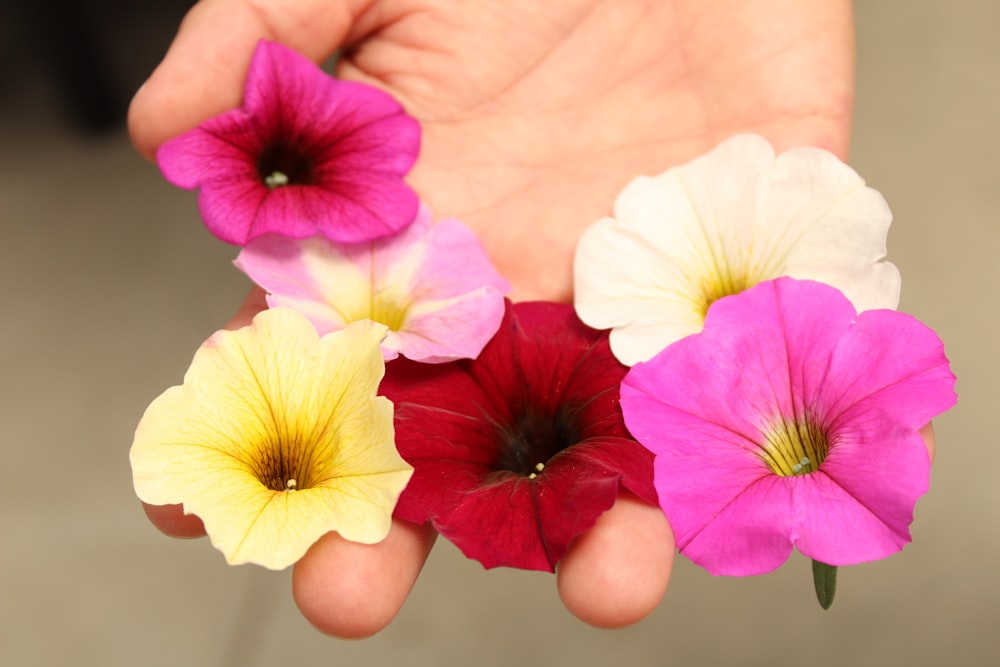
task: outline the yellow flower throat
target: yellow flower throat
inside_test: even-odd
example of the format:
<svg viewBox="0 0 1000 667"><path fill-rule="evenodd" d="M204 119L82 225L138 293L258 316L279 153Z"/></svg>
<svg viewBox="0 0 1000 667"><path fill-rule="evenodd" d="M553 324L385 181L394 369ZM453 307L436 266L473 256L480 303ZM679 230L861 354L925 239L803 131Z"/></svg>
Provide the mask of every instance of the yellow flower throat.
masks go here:
<svg viewBox="0 0 1000 667"><path fill-rule="evenodd" d="M824 432L807 419L781 419L771 427L765 435L765 441L760 456L772 471L779 476L795 476L808 474L818 469L828 454L829 442Z"/></svg>

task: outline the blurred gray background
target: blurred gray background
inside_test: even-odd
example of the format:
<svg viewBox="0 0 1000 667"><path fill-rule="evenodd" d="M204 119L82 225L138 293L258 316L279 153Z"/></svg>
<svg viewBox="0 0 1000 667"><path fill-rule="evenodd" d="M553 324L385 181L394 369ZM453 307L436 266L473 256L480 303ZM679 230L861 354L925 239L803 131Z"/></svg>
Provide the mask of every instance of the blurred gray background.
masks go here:
<svg viewBox="0 0 1000 667"><path fill-rule="evenodd" d="M937 421L938 451L931 492L917 507L913 544L889 560L841 570L839 597L831 611L822 612L813 598L807 561L797 556L775 574L743 579L713 578L680 557L667 598L649 619L629 629L611 632L589 628L564 611L548 574L482 570L441 540L411 598L390 628L369 641L349 642L323 637L300 618L289 596L289 574L227 565L207 541L170 541L149 526L133 496L127 454L135 424L149 400L180 378L199 342L228 318L247 285L231 264L234 250L213 240L198 222L193 195L173 188L132 151L118 119L131 92L161 58L186 3L105 1L96 9L97 42L109 68L107 81L90 78L71 116L64 81L79 78L46 60L35 13L6 6L0 10L0 323L0 665L201 666L316 665L909 665L1000 665L1000 512L1000 451L997 434L1000 250L1000 2L963 0L924 2L876 0L856 3L858 98L851 165L889 200L895 217L888 248L904 277L901 308L938 329L959 378L959 407Z"/></svg>

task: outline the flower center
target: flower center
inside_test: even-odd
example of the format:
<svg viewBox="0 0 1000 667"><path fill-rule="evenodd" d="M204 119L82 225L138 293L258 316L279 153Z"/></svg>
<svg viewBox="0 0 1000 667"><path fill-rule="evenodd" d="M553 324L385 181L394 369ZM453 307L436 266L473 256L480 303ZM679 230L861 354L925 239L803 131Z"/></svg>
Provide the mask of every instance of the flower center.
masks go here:
<svg viewBox="0 0 1000 667"><path fill-rule="evenodd" d="M717 266L711 277L702 284L700 293L701 312L703 319L712 304L723 297L738 294L754 285L747 276L734 271L729 266Z"/></svg>
<svg viewBox="0 0 1000 667"><path fill-rule="evenodd" d="M346 324L364 320L370 320L384 325L394 332L401 331L405 325L408 313L408 305L405 300L383 290L369 293L367 298L360 296L350 304L341 304L340 312Z"/></svg>
<svg viewBox="0 0 1000 667"><path fill-rule="evenodd" d="M765 442L760 456L772 471L780 476L795 476L808 474L817 470L827 456L829 449L829 441L824 431L807 419L792 420L782 419L772 425L765 435Z"/></svg>
<svg viewBox="0 0 1000 667"><path fill-rule="evenodd" d="M392 331L397 332L403 329L407 315L407 309L405 305L401 305L396 299L390 298L380 294L376 294L372 298L370 309L371 313L370 319L386 326Z"/></svg>
<svg viewBox="0 0 1000 667"><path fill-rule="evenodd" d="M257 164L258 172L264 183L271 189L287 185L311 185L316 181L312 166L312 160L298 148L281 141L276 141L265 147L261 154Z"/></svg>
<svg viewBox="0 0 1000 667"><path fill-rule="evenodd" d="M548 461L554 456L565 449L579 442L580 434L575 421L567 410L561 408L553 415L548 415L534 408L526 408L514 414L510 424L499 427L498 432L502 440L501 457L496 468L534 479L543 471Z"/></svg>
<svg viewBox="0 0 1000 667"><path fill-rule="evenodd" d="M292 439L282 439L275 442L267 442L253 453L249 466L252 473L269 490L289 492L309 488L312 482L309 471L311 457L306 448L300 445L296 446Z"/></svg>

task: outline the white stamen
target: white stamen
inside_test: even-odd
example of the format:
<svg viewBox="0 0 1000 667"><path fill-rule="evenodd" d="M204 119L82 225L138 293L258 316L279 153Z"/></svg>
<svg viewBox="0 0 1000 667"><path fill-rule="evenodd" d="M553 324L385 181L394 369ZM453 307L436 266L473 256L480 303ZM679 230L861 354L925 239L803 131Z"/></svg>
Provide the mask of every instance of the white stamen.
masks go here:
<svg viewBox="0 0 1000 667"><path fill-rule="evenodd" d="M544 469L544 463L540 462L536 464L535 469L538 472L542 472Z"/></svg>
<svg viewBox="0 0 1000 667"><path fill-rule="evenodd" d="M294 479L289 479L286 484L286 490L289 491L295 491L297 486L297 481Z"/></svg>
<svg viewBox="0 0 1000 667"><path fill-rule="evenodd" d="M287 185L289 183L289 179L287 175L279 171L276 171L265 177L265 184L270 188Z"/></svg>

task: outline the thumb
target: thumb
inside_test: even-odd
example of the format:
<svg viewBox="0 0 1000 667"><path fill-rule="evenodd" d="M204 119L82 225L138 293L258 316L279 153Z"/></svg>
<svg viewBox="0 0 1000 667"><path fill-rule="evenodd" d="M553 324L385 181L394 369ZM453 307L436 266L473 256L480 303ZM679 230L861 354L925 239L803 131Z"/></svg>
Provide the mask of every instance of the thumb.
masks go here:
<svg viewBox="0 0 1000 667"><path fill-rule="evenodd" d="M139 153L152 160L157 147L166 140L190 129L208 118L240 105L245 77L255 47L260 38L281 42L319 63L343 45L361 38L363 32L358 28L363 16L373 4L372 0L200 0L188 13L162 62L135 95L129 108L128 123L132 140Z"/></svg>

